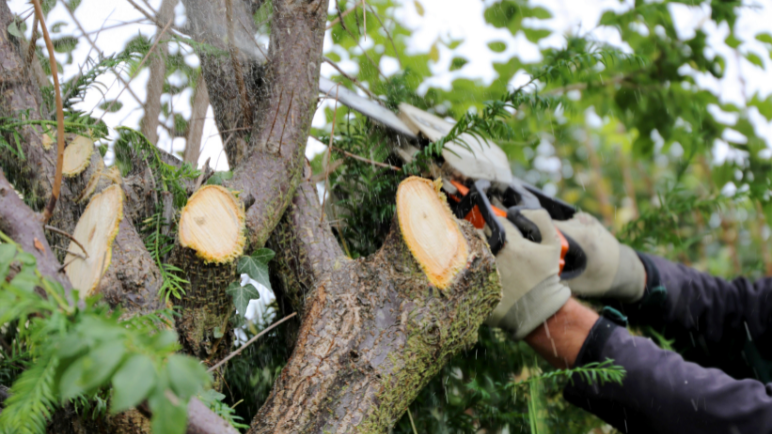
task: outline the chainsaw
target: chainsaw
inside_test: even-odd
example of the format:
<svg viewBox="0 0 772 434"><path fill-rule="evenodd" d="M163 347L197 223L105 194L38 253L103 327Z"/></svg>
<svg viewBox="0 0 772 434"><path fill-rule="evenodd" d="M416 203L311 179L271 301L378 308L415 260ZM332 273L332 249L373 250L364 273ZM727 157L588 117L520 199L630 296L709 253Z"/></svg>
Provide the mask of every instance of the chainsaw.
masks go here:
<svg viewBox="0 0 772 434"><path fill-rule="evenodd" d="M506 218L518 228L524 237L534 242L541 242L542 236L537 226L521 213L525 210L545 209L553 220L568 220L576 213L576 209L568 203L549 196L539 189L513 176L505 152L491 141L465 133L445 144L441 156L430 162L429 173L434 178L440 177L451 209L457 218L469 221L478 229L487 229L487 240L492 252L496 255L506 243L505 230L497 217ZM412 161L414 155L424 147L445 137L455 127L452 123L405 103L399 104L399 114L396 115L384 107L330 81L323 78L320 87L322 92L394 131L398 136L393 152L405 163ZM561 244L560 269L562 279L566 280L580 275L586 266L586 257L579 244L556 228Z"/></svg>

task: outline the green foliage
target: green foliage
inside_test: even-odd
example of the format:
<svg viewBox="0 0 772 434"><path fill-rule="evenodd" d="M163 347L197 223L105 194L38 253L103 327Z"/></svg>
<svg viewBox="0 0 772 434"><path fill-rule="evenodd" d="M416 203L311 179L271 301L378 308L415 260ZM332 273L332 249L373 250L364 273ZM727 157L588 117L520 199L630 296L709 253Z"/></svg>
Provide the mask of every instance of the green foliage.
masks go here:
<svg viewBox="0 0 772 434"><path fill-rule="evenodd" d="M166 163L162 157L158 148L152 145L142 133L126 127L117 127L118 139L114 142L115 162L116 166L120 168L122 175L126 175L134 169L134 165L140 164L150 168L155 181L156 195L162 192L172 193L174 209L181 209L187 202L187 192L183 184L184 180L194 180L201 173L188 163L182 163L179 167ZM159 296L168 302L172 297L180 299L185 292L183 286L186 282L181 269L167 262L168 257L175 244L174 237L161 233L161 227L174 223L165 221L163 216L162 201L158 200L156 196L156 213L144 221L141 229L146 247L153 257L161 272L163 283L159 291Z"/></svg>
<svg viewBox="0 0 772 434"><path fill-rule="evenodd" d="M40 276L33 256L24 252L1 232L0 237L6 244L0 244L0 323L17 329L16 341L27 354L26 369L15 380L10 390L11 394L0 416L0 432L44 433L48 418L59 405L98 397L101 389L111 386L113 393L112 412L117 412L147 400L153 414L154 433L184 433L189 398L199 393L211 379L196 359L174 354L179 349L176 333L167 329L171 318L169 312L138 316L122 322L120 309L112 311L105 305L98 303L99 297L80 299L78 291L66 292L61 285ZM41 288L46 298L37 293L35 288Z"/></svg>

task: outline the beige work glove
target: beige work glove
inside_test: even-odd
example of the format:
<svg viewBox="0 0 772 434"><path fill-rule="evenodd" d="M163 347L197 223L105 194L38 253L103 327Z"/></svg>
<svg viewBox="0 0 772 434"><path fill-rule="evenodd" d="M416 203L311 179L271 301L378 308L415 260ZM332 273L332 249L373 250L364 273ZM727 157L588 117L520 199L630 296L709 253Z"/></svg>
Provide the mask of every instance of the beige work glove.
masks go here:
<svg viewBox="0 0 772 434"><path fill-rule="evenodd" d="M564 281L575 295L587 297L606 297L629 303L640 300L644 294L646 275L644 267L634 250L627 246L620 244L612 234L595 218L588 214L579 212L572 219L565 221L555 221L554 223L562 232L575 240L586 254L587 262L585 270L576 277Z"/></svg>
<svg viewBox="0 0 772 434"><path fill-rule="evenodd" d="M519 230L506 218L497 217L504 227L506 235L506 243L496 257L497 267L500 274L503 294L502 300L487 320L486 324L504 329L512 333L515 339L522 339L553 315L567 302L571 294L570 290L560 282L558 275L561 244L549 215L545 210L522 210L522 214L537 225L542 235L542 243L536 243L524 238Z"/></svg>

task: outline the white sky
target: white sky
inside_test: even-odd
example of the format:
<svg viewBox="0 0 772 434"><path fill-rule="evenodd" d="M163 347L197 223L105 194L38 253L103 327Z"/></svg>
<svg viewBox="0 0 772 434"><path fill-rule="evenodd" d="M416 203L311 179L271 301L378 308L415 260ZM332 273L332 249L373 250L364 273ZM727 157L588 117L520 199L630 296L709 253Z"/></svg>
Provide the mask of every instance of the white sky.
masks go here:
<svg viewBox="0 0 772 434"><path fill-rule="evenodd" d="M394 15L415 32L408 46L417 52L427 51L436 40L464 39L464 43L453 53L440 44L440 61L430 66L435 74L423 87L434 86L448 88L453 79L460 77L478 78L487 83L497 78L491 62L505 60L516 54L524 61L534 61L540 58L539 50L520 33L514 37L505 29L496 29L484 23L483 10L493 1L441 0L419 0L426 13L420 17L412 0L398 0L403 5L394 11ZM707 6L670 5L680 36L688 39L700 26L708 33L711 49L727 59L725 78L720 81L708 76L695 76L699 84L719 95L721 101L739 104L757 92L764 96L772 92L772 80L766 78L766 73L738 55L723 42L729 32L726 25L716 26L707 19L710 12ZM541 26L557 30L557 34L541 41L540 46L561 46L564 42L561 34L590 34L597 40L622 46L621 38L615 29L596 27L603 10L623 10L631 6L633 1L601 0L535 0L553 13L555 18L545 21L526 21L526 25ZM107 27L137 20L144 17L125 0L84 0L76 12L77 17L88 33ZM769 69L771 60L768 50L753 38L759 31L769 31L772 20L772 6L763 6L761 0L745 0L737 26L738 37L745 42L738 48L741 54L752 52L758 55ZM136 23L113 28L89 35L106 55L120 51L127 41L139 32L152 38L156 31L155 25ZM104 99L114 99L122 87L110 73L98 79L105 86L91 89L79 108L99 116L103 113L98 107ZM116 113L106 113L103 117L109 126L125 126L137 128L142 114L141 105L126 91L119 97L124 107ZM217 170L225 170L227 166L210 108L207 114L201 163L210 157ZM50 13L47 21L49 28L58 22L69 23L61 28L61 34L81 36L61 2ZM88 42L82 41L73 53L74 63L64 66L63 79L67 79L75 75L88 56L94 54ZM759 134L766 138L772 148L772 125L753 109L752 118ZM190 90L172 98L171 103L175 112L190 116ZM184 147L184 139L177 139L172 143L166 131L159 127L159 146L167 150L181 151ZM149 72L145 68L131 83L131 90L143 101ZM32 10L26 0L10 0L9 5L14 12L25 16ZM735 157L725 144L717 143L714 147L716 161ZM470 61L461 70L446 72L453 56L463 56ZM495 39L507 43L506 52L496 54L488 49L487 44ZM734 122L734 117L717 109L712 111L716 118L730 125ZM396 73L396 63L385 59L380 65L386 75ZM311 140L307 152L309 156L324 149L322 144ZM356 74L358 66L344 58L340 65L349 72ZM325 127L324 117L320 109L314 120L314 126ZM187 49L187 63L197 67L198 58ZM331 66L323 64L321 73L328 77L335 74ZM184 23L184 8L179 5L176 25ZM329 49L332 41L328 30L325 41L325 50ZM526 78L519 74L514 79L513 85ZM59 62L65 62L68 55L58 54ZM156 10L161 0L149 0ZM172 52L179 49L175 44L169 44Z"/></svg>

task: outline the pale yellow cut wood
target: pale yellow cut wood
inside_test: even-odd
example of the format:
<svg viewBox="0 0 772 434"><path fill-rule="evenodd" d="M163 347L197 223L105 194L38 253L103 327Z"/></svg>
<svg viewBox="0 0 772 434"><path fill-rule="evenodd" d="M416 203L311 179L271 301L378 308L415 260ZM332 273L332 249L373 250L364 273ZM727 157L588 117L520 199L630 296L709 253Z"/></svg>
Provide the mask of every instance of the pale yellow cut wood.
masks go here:
<svg viewBox="0 0 772 434"><path fill-rule="evenodd" d="M54 142L53 138L47 133L44 133L41 138L41 143L45 150L47 151L51 149L52 145Z"/></svg>
<svg viewBox="0 0 772 434"><path fill-rule="evenodd" d="M73 177L83 172L88 167L94 148L94 144L92 140L84 136L77 136L65 147L62 174L66 177Z"/></svg>
<svg viewBox="0 0 772 434"><path fill-rule="evenodd" d="M74 288L81 290L83 294L91 295L98 291L97 287L102 276L110 265L112 254L112 244L118 233L120 223L123 218L123 193L120 186L112 185L94 196L86 207L74 230L73 237L84 246L88 255L86 259L68 253L65 258L66 273ZM83 254L82 250L75 242L70 242L68 251Z"/></svg>
<svg viewBox="0 0 772 434"><path fill-rule="evenodd" d="M243 254L245 239L244 231L245 223L245 215L243 206L228 189L220 186L210 185L201 188L191 196L181 213L179 228L179 241L181 246L190 248L196 251L196 255L208 262L224 263L232 261Z"/></svg>
<svg viewBox="0 0 772 434"><path fill-rule="evenodd" d="M398 188L396 200L399 225L404 240L416 260L420 264L431 283L441 289L446 288L451 285L456 275L467 263L469 252L469 247L437 185L426 179L418 177L411 177L401 182Z"/></svg>

